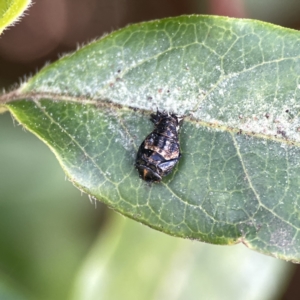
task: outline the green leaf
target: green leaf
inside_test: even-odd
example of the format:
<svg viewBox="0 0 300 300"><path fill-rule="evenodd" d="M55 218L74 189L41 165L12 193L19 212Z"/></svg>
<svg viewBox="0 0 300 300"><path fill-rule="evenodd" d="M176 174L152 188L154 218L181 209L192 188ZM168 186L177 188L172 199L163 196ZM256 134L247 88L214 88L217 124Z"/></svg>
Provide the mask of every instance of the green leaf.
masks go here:
<svg viewBox="0 0 300 300"><path fill-rule="evenodd" d="M300 68L299 56L300 36L299 32L256 21L207 16L183 16L133 25L115 32L46 67L18 90L0 98L18 121L48 144L57 157L68 176L76 186L123 214L168 234L218 244L232 244L240 242L255 250L287 260L300 261L300 240L299 236L300 216L300 133L299 110L300 84L299 80ZM148 117L156 108L174 112L185 117L180 135L182 158L172 174L164 178L161 184L147 184L140 179L134 167L136 152L140 144L153 127Z"/></svg>
<svg viewBox="0 0 300 300"><path fill-rule="evenodd" d="M5 28L11 25L17 21L24 12L30 5L31 4L31 0L3 0L1 1L0 2L0 34L2 33Z"/></svg>

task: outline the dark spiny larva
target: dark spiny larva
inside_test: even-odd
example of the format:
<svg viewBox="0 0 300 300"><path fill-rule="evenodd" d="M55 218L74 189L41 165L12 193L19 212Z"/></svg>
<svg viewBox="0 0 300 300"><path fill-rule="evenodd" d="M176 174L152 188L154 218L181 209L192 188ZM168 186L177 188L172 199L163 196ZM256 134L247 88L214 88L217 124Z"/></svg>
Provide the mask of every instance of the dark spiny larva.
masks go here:
<svg viewBox="0 0 300 300"><path fill-rule="evenodd" d="M144 180L150 182L160 182L163 176L168 175L172 170L181 157L178 135L179 128L181 124L182 119L176 115L157 111L157 114L151 114L151 121L154 123L155 129L148 135L140 146L138 151L135 165L138 170L140 177Z"/></svg>

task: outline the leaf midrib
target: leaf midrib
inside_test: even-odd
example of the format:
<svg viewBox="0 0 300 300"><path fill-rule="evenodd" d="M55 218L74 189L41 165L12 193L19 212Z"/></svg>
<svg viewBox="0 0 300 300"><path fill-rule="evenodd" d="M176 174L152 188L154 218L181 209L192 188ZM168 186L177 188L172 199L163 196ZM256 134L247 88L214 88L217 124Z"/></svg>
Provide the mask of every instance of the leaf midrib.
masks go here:
<svg viewBox="0 0 300 300"><path fill-rule="evenodd" d="M139 111L143 113L151 113L154 111L127 106L105 100L94 100L82 97L83 96L77 97L65 95L61 95L53 93L42 93L34 92L22 94L17 93L15 91L8 96L2 97L0 95L0 105L1 103L1 99L8 104L14 102L25 100L29 100L37 103L41 100L46 100L55 102L60 101L64 101L76 104L86 105L84 104L92 105L103 108L110 108L134 111L134 112ZM282 144L290 146L295 146L300 148L300 141L290 140L288 138L270 135L259 133L252 131L242 130L239 128L234 128L223 123L218 121L210 122L193 117L193 113L184 116L184 122L188 122L192 124L196 124L202 127L225 132L242 135L249 137L276 142ZM137 149L137 146L134 147Z"/></svg>
<svg viewBox="0 0 300 300"><path fill-rule="evenodd" d="M249 187L253 192L258 202L259 206L252 216L248 219L243 222L245 222L253 218L253 215L255 215L260 207L262 207L268 211L283 222L294 228L295 228L298 232L299 228L289 222L285 220L261 202L260 197L253 185L250 178L246 168L236 140L231 129L230 135L231 134L234 146L237 154L240 160L241 166L242 164L243 171L247 179ZM108 182L115 186L115 187L118 192L119 197L125 201L121 196L119 192L118 185L114 182L110 180L94 160L84 149L73 137L72 135L68 133L65 129L50 116L40 104L38 100L34 98L34 102L41 111L48 119L62 130L77 146L83 154L91 160L91 161L97 168L106 180ZM174 196L180 201L185 204L185 207L188 206L194 207L196 205L192 205L185 201L174 192L167 184L163 183L163 184L172 194ZM196 206L196 207L201 209L207 216L207 217L216 222L218 221L210 215L200 205ZM126 126L122 122L122 127L126 129L127 133L129 132ZM62 166L63 164L58 155L56 155ZM183 221L182 223L187 226ZM104 181L102 184L106 183ZM117 117L120 118L120 116Z"/></svg>

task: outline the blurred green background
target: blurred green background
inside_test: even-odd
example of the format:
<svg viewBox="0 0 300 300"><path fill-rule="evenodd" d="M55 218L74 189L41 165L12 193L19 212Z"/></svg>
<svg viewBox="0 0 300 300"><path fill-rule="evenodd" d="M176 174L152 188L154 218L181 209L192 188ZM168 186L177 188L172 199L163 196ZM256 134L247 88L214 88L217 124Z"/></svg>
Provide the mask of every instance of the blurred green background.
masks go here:
<svg viewBox="0 0 300 300"><path fill-rule="evenodd" d="M7 112L0 116L0 299L166 299L299 299L299 289L297 285L300 275L299 268L295 265L253 252L242 245L232 246L216 246L170 237L127 219L108 209L99 202L95 203L77 189L67 180L58 162L47 146L16 123ZM289 0L205 0L155 0L146 2L135 0L36 0L23 19L14 27L4 32L0 39L0 86L8 89L15 83L20 83L48 62L55 61L61 53L74 51L79 43L85 43L106 33L131 23L184 14L215 14L258 19L296 29L300 27L300 2Z"/></svg>

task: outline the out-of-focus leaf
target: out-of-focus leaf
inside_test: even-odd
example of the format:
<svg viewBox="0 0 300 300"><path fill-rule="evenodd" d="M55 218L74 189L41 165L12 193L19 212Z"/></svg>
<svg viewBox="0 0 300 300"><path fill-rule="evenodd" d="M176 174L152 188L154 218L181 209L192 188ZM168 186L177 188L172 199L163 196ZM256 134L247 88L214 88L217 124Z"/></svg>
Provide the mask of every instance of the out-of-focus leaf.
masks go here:
<svg viewBox="0 0 300 300"><path fill-rule="evenodd" d="M9 26L16 22L24 12L30 5L31 4L31 0L4 0L0 1L0 35L4 29Z"/></svg>
<svg viewBox="0 0 300 300"><path fill-rule="evenodd" d="M27 294L16 284L10 279L6 276L0 272L0 299L7 300L28 300L33 298Z"/></svg>
<svg viewBox="0 0 300 300"><path fill-rule="evenodd" d="M138 299L148 300L159 299L195 300L202 299L221 299L226 300L236 299L255 300L260 299L269 300L280 299L295 267L292 264L261 255L241 246L229 247L216 246L173 238L151 230L136 223L116 215L107 226L106 231L102 232L79 272L73 290L71 300L121 299L125 300Z"/></svg>

